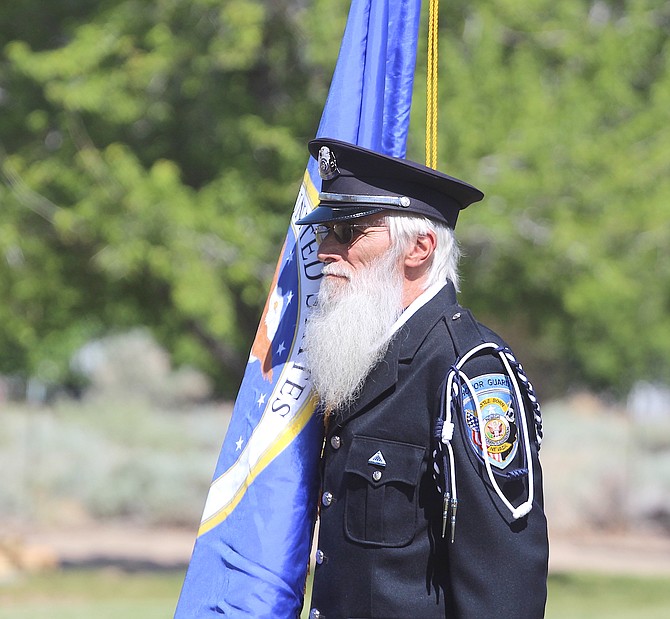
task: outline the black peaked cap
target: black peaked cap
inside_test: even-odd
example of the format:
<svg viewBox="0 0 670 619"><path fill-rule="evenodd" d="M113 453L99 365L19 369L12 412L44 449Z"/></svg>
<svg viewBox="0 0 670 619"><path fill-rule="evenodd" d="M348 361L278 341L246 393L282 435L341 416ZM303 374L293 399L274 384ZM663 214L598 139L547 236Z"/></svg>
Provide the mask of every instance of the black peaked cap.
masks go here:
<svg viewBox="0 0 670 619"><path fill-rule="evenodd" d="M387 210L411 213L445 223L451 228L455 228L458 215L461 210L485 197L482 192L470 184L420 164L403 159L387 156L365 148L330 138L318 138L309 142L309 153L318 161L322 182L319 204L312 212L298 221L299 225L343 221L361 217Z"/></svg>

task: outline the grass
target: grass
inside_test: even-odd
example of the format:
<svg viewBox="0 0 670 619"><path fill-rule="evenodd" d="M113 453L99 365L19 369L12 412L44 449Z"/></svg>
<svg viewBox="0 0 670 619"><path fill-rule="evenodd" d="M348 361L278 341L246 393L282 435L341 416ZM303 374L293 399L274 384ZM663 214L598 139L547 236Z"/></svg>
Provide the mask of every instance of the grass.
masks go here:
<svg viewBox="0 0 670 619"><path fill-rule="evenodd" d="M172 617L183 579L183 571L128 573L108 568L97 570L66 570L42 575L28 576L0 585L0 619L25 619L43 615L53 619L108 619L122 617L126 619L164 619ZM664 619L670 616L670 578L643 578L594 574L567 573L551 575L549 582L549 598L546 619Z"/></svg>
<svg viewBox="0 0 670 619"><path fill-rule="evenodd" d="M126 573L116 569L105 568L97 570L64 570L40 575L26 576L0 585L0 619L25 619L43 616L52 619L113 619L164 619L172 617L183 579L184 571Z"/></svg>
<svg viewBox="0 0 670 619"><path fill-rule="evenodd" d="M549 582L549 599L547 607L546 619L639 619L667 619L670 615L670 578L657 578L594 574L567 573L551 575Z"/></svg>

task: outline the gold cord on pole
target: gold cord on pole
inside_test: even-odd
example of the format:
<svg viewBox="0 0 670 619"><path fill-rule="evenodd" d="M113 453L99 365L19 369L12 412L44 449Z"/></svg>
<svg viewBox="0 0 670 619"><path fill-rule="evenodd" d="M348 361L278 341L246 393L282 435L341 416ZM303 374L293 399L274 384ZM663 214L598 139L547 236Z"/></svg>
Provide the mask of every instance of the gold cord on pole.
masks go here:
<svg viewBox="0 0 670 619"><path fill-rule="evenodd" d="M426 151L426 166L437 170L437 116L438 70L438 24L439 0L430 0L429 7L428 41L427 52L427 81L426 135L425 145Z"/></svg>

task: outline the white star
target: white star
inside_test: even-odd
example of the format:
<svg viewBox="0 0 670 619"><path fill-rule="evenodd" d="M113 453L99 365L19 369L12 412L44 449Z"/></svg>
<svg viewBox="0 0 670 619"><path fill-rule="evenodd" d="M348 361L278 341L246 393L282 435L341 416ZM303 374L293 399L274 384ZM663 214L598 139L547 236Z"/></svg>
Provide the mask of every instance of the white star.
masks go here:
<svg viewBox="0 0 670 619"><path fill-rule="evenodd" d="M287 264L288 263L291 263L293 259L293 251L291 251L288 255L286 259Z"/></svg>
<svg viewBox="0 0 670 619"><path fill-rule="evenodd" d="M242 436L240 436L240 437L236 443L236 451L240 451L244 442Z"/></svg>
<svg viewBox="0 0 670 619"><path fill-rule="evenodd" d="M257 401L257 402L260 408L265 402L265 400L266 394L262 393Z"/></svg>
<svg viewBox="0 0 670 619"><path fill-rule="evenodd" d="M280 355L286 350L283 340L279 345L278 349L277 350L277 354Z"/></svg>
<svg viewBox="0 0 670 619"><path fill-rule="evenodd" d="M285 298L286 298L287 305L290 304L291 301L294 295L293 296L293 291L289 291Z"/></svg>

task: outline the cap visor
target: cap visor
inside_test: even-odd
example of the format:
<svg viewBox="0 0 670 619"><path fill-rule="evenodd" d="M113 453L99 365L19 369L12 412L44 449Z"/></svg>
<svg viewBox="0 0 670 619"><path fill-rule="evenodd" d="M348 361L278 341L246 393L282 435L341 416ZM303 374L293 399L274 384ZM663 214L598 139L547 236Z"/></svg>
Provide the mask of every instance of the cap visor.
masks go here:
<svg viewBox="0 0 670 619"><path fill-rule="evenodd" d="M296 222L299 225L304 225L325 223L339 221L344 221L359 218L378 213L384 210L383 208L366 206L367 207L359 207L333 208L329 206L322 206L320 205L307 215Z"/></svg>

